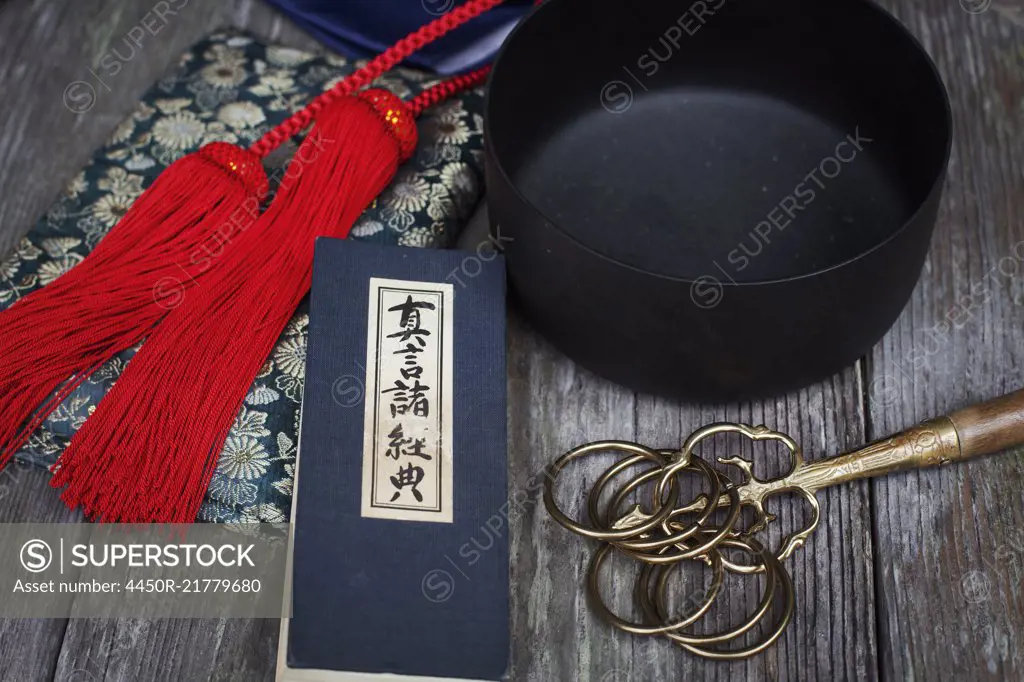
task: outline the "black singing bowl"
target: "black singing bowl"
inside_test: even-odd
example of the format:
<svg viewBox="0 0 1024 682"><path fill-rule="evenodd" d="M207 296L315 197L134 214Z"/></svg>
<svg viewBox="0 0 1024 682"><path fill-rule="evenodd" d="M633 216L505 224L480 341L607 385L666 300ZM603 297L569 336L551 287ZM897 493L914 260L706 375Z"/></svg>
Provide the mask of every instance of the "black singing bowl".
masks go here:
<svg viewBox="0 0 1024 682"><path fill-rule="evenodd" d="M777 394L821 380L861 358L893 324L911 295L929 247L951 146L951 114L945 87L923 47L892 17L869 0L709 0L697 1L549 0L524 21L506 41L490 79L486 121L488 199L492 231L505 247L513 299L538 330L580 365L638 391L702 401L738 400Z"/></svg>

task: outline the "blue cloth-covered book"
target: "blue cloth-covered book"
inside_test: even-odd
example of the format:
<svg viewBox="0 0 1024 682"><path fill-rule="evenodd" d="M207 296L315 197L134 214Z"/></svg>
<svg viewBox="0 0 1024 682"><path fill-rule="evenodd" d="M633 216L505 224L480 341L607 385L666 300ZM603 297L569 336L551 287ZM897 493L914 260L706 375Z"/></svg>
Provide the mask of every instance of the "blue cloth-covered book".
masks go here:
<svg viewBox="0 0 1024 682"><path fill-rule="evenodd" d="M277 679L286 681L403 679L502 680L509 662L509 601L504 264L497 253L423 250L320 238L317 243L312 292L308 357L295 495L291 601L292 617L284 622Z"/></svg>

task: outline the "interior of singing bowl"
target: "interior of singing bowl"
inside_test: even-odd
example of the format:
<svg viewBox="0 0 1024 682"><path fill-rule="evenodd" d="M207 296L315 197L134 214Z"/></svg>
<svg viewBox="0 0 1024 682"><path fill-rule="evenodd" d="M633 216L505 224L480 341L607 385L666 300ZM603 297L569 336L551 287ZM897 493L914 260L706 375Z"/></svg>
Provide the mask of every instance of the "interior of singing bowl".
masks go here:
<svg viewBox="0 0 1024 682"><path fill-rule="evenodd" d="M556 226L597 253L639 269L683 280L724 273L737 282L769 281L812 273L844 263L883 243L910 220L942 178L949 147L950 127L946 93L931 61L903 26L868 0L707 0L693 4L662 1L627 3L620 0L552 0L511 36L494 71L489 104L489 131L500 168L521 196Z"/></svg>

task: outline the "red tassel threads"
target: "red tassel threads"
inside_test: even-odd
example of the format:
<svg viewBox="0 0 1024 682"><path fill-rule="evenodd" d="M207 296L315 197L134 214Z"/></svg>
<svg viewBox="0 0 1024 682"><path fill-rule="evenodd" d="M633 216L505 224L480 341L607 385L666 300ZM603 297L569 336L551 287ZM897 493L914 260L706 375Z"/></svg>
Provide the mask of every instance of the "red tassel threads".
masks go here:
<svg viewBox="0 0 1024 682"><path fill-rule="evenodd" d="M393 178L400 163L414 152L417 137L413 114L406 104L387 91L373 90L329 104L318 116L316 124L291 161L274 202L258 220L224 251L220 265L191 290L153 333L91 417L78 432L56 466L52 485L66 488L61 496L69 506L82 505L88 515L115 522L194 522L232 424L253 381L310 285L315 239L320 236L345 237L362 212Z"/></svg>
<svg viewBox="0 0 1024 682"><path fill-rule="evenodd" d="M170 165L138 199L110 232L82 262L47 286L26 296L0 315L0 357L6 358L0 369L0 468L22 445L34 429L92 372L118 353L139 342L212 264L217 243L232 229L254 222L269 184L257 155L227 143L212 143Z"/></svg>

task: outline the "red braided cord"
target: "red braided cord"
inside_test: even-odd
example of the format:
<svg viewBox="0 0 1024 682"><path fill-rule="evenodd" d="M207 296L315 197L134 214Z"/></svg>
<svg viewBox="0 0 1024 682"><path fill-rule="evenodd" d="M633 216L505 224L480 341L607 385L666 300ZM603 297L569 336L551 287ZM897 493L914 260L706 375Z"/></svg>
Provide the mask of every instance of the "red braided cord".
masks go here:
<svg viewBox="0 0 1024 682"><path fill-rule="evenodd" d="M470 73L456 76L437 84L422 92L409 102L410 108L415 116L419 116L424 110L437 104L459 93L482 85L486 80L491 70L490 64Z"/></svg>
<svg viewBox="0 0 1024 682"><path fill-rule="evenodd" d="M341 97L346 96L366 86L418 50L479 15L501 4L505 0L470 0L464 4L407 36L329 90L321 94L303 109L266 134L249 149L257 155L264 157L284 142L306 127L323 107Z"/></svg>
<svg viewBox="0 0 1024 682"><path fill-rule="evenodd" d="M491 65L487 65L477 70L461 75L457 75L426 90L409 102L410 108L415 116L421 115L425 109L435 106L445 100L464 91L483 85L486 81L491 71ZM534 6L540 6L546 0L534 0Z"/></svg>

